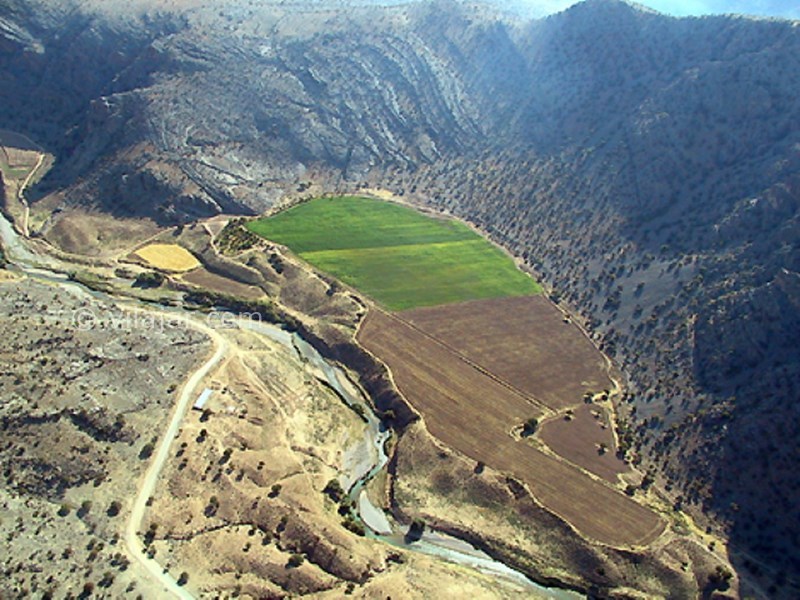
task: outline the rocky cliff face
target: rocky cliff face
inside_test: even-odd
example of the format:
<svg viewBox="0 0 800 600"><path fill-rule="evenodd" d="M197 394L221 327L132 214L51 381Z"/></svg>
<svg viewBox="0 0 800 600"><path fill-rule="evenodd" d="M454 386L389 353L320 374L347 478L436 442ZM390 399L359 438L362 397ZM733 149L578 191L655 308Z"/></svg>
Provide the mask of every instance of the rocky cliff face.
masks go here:
<svg viewBox="0 0 800 600"><path fill-rule="evenodd" d="M0 126L25 131L59 155L58 168L38 187L40 196L58 190L63 204L95 205L114 214L144 216L169 224L224 211L257 213L306 180L342 189L377 183L409 198L468 218L526 260L561 298L583 313L596 337L629 374L631 394L624 414L638 432L631 457L660 469L662 486L685 506L701 509L729 527L735 542L758 553L760 559L798 572L797 458L797 274L800 270L800 179L800 30L795 22L724 17L673 19L615 0L590 0L547 19L525 23L504 20L487 9L440 2L378 8L282 7L266 3L132 2L125 11L104 11L98 2L15 0L0 7Z"/></svg>

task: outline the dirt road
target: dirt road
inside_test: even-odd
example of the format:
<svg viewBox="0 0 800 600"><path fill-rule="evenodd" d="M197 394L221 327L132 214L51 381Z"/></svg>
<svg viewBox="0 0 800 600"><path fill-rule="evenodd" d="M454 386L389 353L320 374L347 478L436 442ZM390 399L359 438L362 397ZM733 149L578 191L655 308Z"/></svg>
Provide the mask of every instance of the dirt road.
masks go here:
<svg viewBox="0 0 800 600"><path fill-rule="evenodd" d="M176 581L169 573L165 573L162 564L146 556L141 538L138 533L146 510L148 500L153 494L160 475L166 462L170 455L170 448L177 434L184 416L196 395L197 387L203 379L228 353L228 343L214 330L192 319L185 317L177 317L192 327L208 335L214 343L215 349L211 357L191 375L183 386L168 427L162 437L157 450L144 477L138 486L138 492L133 504L124 539L128 550L154 579L162 585L165 591L179 598L190 599L194 597L183 587L178 585Z"/></svg>
<svg viewBox="0 0 800 600"><path fill-rule="evenodd" d="M25 210L23 219L21 225L22 232L25 237L29 237L29 228L28 224L30 211L29 204L24 196L24 192L32 179L41 167L45 158L45 154L39 152L37 163L27 176L18 189L17 195L19 200L23 205Z"/></svg>

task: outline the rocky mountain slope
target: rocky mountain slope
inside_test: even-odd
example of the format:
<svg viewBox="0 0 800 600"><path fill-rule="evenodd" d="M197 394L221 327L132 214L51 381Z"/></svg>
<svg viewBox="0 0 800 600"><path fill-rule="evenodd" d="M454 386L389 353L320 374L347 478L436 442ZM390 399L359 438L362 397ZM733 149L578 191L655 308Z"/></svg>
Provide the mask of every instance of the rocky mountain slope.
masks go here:
<svg viewBox="0 0 800 600"><path fill-rule="evenodd" d="M586 318L593 333L630 377L628 402L622 412L632 432L630 458L656 470L659 484L676 502L726 527L735 546L748 552L750 567L774 567L790 577L800 572L798 496L798 349L800 246L800 29L795 22L725 16L676 20L618 0L590 0L546 19L524 23L497 16L486 7L441 2L334 10L329 5L137 1L122 9L100 2L9 0L0 9L0 127L21 130L58 156L57 166L35 191L42 210L78 206L173 224L220 212L257 213L309 181L330 189L380 185L406 197L469 219L528 262L558 297Z"/></svg>

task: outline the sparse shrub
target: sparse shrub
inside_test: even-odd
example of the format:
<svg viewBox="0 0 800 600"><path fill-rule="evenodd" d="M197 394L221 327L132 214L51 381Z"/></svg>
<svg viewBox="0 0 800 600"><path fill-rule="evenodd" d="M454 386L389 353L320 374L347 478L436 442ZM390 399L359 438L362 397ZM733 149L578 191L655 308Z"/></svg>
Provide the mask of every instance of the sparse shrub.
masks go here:
<svg viewBox="0 0 800 600"><path fill-rule="evenodd" d="M276 528L276 532L279 533L283 532L285 530L288 523L288 517L284 514L279 521L279 522Z"/></svg>
<svg viewBox="0 0 800 600"><path fill-rule="evenodd" d="M403 564L407 561L404 555L397 552L392 552L387 555L386 560L390 563Z"/></svg>
<svg viewBox="0 0 800 600"><path fill-rule="evenodd" d="M82 502L80 507L76 514L81 518L87 515L90 511L92 506L92 502L90 500L86 500Z"/></svg>
<svg viewBox="0 0 800 600"><path fill-rule="evenodd" d="M158 523L151 523L148 530L145 534L144 539L145 546L151 545L155 538L158 527Z"/></svg>
<svg viewBox="0 0 800 600"><path fill-rule="evenodd" d="M359 536L366 536L366 531L362 523L356 520L352 513L348 513L343 520L342 523L345 528Z"/></svg>
<svg viewBox="0 0 800 600"><path fill-rule="evenodd" d="M163 274L156 272L149 271L140 273L135 279L134 286L142 288L152 288L161 286L165 279Z"/></svg>
<svg viewBox="0 0 800 600"><path fill-rule="evenodd" d="M300 566L305 561L304 556L298 553L293 553L289 558L286 565L287 568L296 568Z"/></svg>
<svg viewBox="0 0 800 600"><path fill-rule="evenodd" d="M730 581L733 577L733 573L725 567L721 566L717 566L714 572L709 575L709 585L714 589L721 591L729 589L730 585Z"/></svg>
<svg viewBox="0 0 800 600"><path fill-rule="evenodd" d="M219 507L219 502L216 496L211 496L209 502L204 511L205 516L208 517L214 516L217 512Z"/></svg>
<svg viewBox="0 0 800 600"><path fill-rule="evenodd" d="M522 436L524 437L528 437L534 434L538 428L539 422L537 418L533 417L526 421L523 425Z"/></svg>
<svg viewBox="0 0 800 600"><path fill-rule="evenodd" d="M353 501L346 498L342 500L342 501L338 509L338 513L343 516L345 516L349 514L353 511L355 507Z"/></svg>
<svg viewBox="0 0 800 600"><path fill-rule="evenodd" d="M411 524L405 536L405 540L409 543L417 541L421 539L425 529L425 524L423 520L419 519L414 519Z"/></svg>
<svg viewBox="0 0 800 600"><path fill-rule="evenodd" d="M149 442L144 445L140 451L139 456L140 459L143 460L149 459L152 455L154 450L154 444L151 442Z"/></svg>
<svg viewBox="0 0 800 600"><path fill-rule="evenodd" d="M344 498L345 492L341 486L338 480L332 478L326 485L322 492L327 495L328 495L331 500L338 503Z"/></svg>

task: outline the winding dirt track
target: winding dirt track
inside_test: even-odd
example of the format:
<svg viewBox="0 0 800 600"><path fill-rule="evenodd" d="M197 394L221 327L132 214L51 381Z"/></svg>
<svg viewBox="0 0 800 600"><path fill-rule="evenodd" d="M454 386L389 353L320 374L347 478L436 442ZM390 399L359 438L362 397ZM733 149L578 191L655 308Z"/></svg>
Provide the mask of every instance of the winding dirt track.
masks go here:
<svg viewBox="0 0 800 600"><path fill-rule="evenodd" d="M17 193L19 201L24 205L25 209L23 220L21 227L25 237L29 237L29 221L30 209L28 201L24 198L24 192L32 179L41 167L44 161L45 156L43 153L39 153L37 163L20 186Z"/></svg>
<svg viewBox="0 0 800 600"><path fill-rule="evenodd" d="M183 386L173 412L170 423L162 437L155 455L152 460L144 477L138 486L138 492L133 504L124 537L125 544L130 553L156 581L160 583L166 592L184 600L194 598L184 587L178 585L175 579L164 571L163 567L156 560L148 558L145 554L141 538L138 534L146 509L147 501L153 494L160 475L167 460L170 456L170 450L187 410L196 394L197 388L201 381L228 354L228 342L214 330L190 318L170 316L172 318L178 318L189 326L209 336L216 347L210 358L192 374Z"/></svg>

